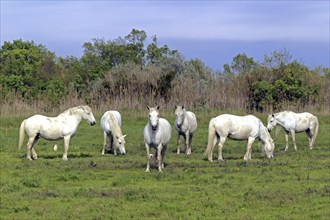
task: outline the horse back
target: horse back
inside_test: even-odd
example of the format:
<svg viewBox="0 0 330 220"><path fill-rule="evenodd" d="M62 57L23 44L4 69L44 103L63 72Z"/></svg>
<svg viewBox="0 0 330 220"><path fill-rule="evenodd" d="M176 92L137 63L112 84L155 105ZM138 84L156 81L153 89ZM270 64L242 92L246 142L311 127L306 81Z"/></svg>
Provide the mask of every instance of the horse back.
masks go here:
<svg viewBox="0 0 330 220"><path fill-rule="evenodd" d="M303 129L310 129L311 127L315 127L318 122L318 121L317 117L312 114L308 112L304 112L299 114L299 118L298 120L297 127L301 127Z"/></svg>
<svg viewBox="0 0 330 220"><path fill-rule="evenodd" d="M297 113L290 111L286 111L278 113L277 117L276 117L278 121L280 121L282 126L287 130L289 130L293 129L297 133L306 131L306 130L311 128L312 127L316 126L317 120L317 118L309 112Z"/></svg>
<svg viewBox="0 0 330 220"><path fill-rule="evenodd" d="M196 131L197 127L197 121L196 117L194 113L190 111L187 111L186 114L187 114L187 118L189 127L190 133L194 133Z"/></svg>
<svg viewBox="0 0 330 220"><path fill-rule="evenodd" d="M109 111L105 112L101 118L101 123L100 125L103 130L104 131L108 133L113 131L112 130L111 126L109 122L110 114L112 114L116 120L116 121L120 128L121 126L121 116L119 112L114 110Z"/></svg>
<svg viewBox="0 0 330 220"><path fill-rule="evenodd" d="M259 122L260 120L256 117L252 115L244 116L239 116L227 114L217 116L218 117L214 118L214 122L217 133L221 136L225 136L235 140L243 140L248 138L249 137L256 137L259 133Z"/></svg>

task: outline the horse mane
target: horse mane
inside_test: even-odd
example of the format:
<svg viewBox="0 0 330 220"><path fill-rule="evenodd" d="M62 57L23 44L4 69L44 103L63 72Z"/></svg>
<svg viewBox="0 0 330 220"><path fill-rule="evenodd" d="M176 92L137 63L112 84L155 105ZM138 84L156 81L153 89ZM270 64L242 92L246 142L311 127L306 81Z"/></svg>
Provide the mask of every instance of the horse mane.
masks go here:
<svg viewBox="0 0 330 220"><path fill-rule="evenodd" d="M122 137L123 136L122 133L121 129L116 120L116 119L112 113L109 114L109 118L108 120L110 124L113 129L114 136Z"/></svg>
<svg viewBox="0 0 330 220"><path fill-rule="evenodd" d="M59 115L73 115L77 113L78 109L79 108L83 106L75 106L77 107L73 107L66 110L62 113Z"/></svg>
<svg viewBox="0 0 330 220"><path fill-rule="evenodd" d="M271 138L271 137L268 131L267 130L267 129L264 125L260 119L259 120L259 138L263 143L263 139L270 138Z"/></svg>
<svg viewBox="0 0 330 220"><path fill-rule="evenodd" d="M86 110L85 109L89 110L90 108L87 106L80 105L80 106L73 107L68 109L59 115L76 115L78 113L78 109L82 108L82 109Z"/></svg>

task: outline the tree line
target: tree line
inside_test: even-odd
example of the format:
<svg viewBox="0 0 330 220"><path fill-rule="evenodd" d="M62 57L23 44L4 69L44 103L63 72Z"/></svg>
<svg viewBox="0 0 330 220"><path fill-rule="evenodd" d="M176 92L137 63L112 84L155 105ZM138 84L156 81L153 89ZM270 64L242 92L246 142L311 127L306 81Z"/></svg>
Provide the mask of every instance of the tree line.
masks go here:
<svg viewBox="0 0 330 220"><path fill-rule="evenodd" d="M285 49L264 56L264 60L259 62L243 53L235 56L231 63L223 65L223 70L215 71L208 67L199 59L185 59L179 51L170 49L167 45L160 45L156 36L151 36L151 41L147 44L147 35L145 31L133 29L128 35L111 40L99 39L93 39L83 44L83 55L79 58L72 56L63 58L48 50L44 45L19 39L12 42L4 42L0 51L0 104L4 105L20 100L25 103L41 103L46 108L51 108L74 101L82 102L95 106L109 105L116 107L141 108L148 104L166 104L173 105L179 103L195 108L243 109L248 112L257 111L273 111L292 106L298 109L311 108L321 111L329 111L330 101L329 91L330 79L330 68L326 67L309 68L293 58Z"/></svg>

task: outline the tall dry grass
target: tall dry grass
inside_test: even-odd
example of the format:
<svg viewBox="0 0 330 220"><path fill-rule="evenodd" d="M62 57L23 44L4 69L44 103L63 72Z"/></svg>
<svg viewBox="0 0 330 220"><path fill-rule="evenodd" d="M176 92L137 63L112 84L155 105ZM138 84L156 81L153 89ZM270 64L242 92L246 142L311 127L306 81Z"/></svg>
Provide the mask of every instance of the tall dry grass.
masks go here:
<svg viewBox="0 0 330 220"><path fill-rule="evenodd" d="M1 116L43 114L56 115L71 107L86 104L90 105L95 112L102 112L112 109L145 109L146 105L160 105L163 110L172 110L175 105L184 105L189 109L216 109L234 112L237 110L250 114L257 113L250 109L249 99L248 95L249 91L248 83L245 78L235 78L225 77L221 75L213 76L207 72L197 71L192 67L178 68L174 76L170 75L172 70L152 65L142 68L136 65L128 64L123 66L113 69L103 76L104 78L94 82L91 87L90 91L82 97L76 92L72 90L58 106L51 105L46 99L40 99L32 101L26 101L21 97L13 95L10 100L0 100L0 112ZM329 78L321 82L320 93L317 100L309 103L287 102L283 102L280 110L290 110L298 112L307 111L322 115L330 114L330 87ZM273 110L272 106L266 106L263 113L271 113ZM171 81L166 82L167 78Z"/></svg>

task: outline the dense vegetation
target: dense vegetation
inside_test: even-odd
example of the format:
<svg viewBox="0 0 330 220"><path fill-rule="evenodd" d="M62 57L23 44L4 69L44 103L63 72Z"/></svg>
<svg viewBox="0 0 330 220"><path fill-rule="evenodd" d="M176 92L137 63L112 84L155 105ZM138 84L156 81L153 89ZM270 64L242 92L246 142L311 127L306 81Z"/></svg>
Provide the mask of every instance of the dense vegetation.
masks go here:
<svg viewBox="0 0 330 220"><path fill-rule="evenodd" d="M197 59L186 60L178 51L170 49L167 45L160 46L156 36L152 36L149 44L145 31L133 29L127 36L117 38L112 40L94 39L83 44L84 51L81 58L73 57L62 58L51 52L43 45L37 44L32 41L15 40L11 42L4 42L0 51L0 106L12 105L18 102L48 110L60 105L72 106L78 103L87 103L96 108L109 103L117 107L140 108L150 103L167 104L171 106L179 102L194 108L243 109L248 112L257 111L270 111L280 109L289 106L297 110L309 108L319 112L330 112L330 71L328 67L309 68L294 59L286 50L277 51L265 56L263 61L259 62L243 53L235 56L230 64L224 65L223 70L215 71L206 66L201 60Z"/></svg>
<svg viewBox="0 0 330 220"><path fill-rule="evenodd" d="M294 151L291 139L288 151L283 153L285 143L283 131L276 140L276 146L273 159L268 159L263 153L257 141L253 144L252 160L247 162L243 160L246 149L246 142L226 141L223 151L225 162L211 162L202 159L207 143L207 131L209 119L217 115L219 111L195 110L199 125L193 140L192 155L176 155L175 135L173 134L165 159L166 164L163 174L154 168L150 173L145 173L146 163L146 152L143 143L143 128L147 120L147 109L144 110L122 110L123 122L123 131L126 135L126 156L101 155L102 143L102 133L99 125L90 127L85 121L80 124L77 134L70 142L68 161L62 161L63 141L56 142L59 147L59 151L53 152L53 142L39 140L36 146L38 161L27 161L25 155L26 149L17 150L18 128L22 120L29 115L25 113L19 116L4 117L0 115L0 213L1 219L177 219L328 219L330 215L330 176L329 137L330 121L328 116L319 116L320 128L314 149L309 151L307 138L304 133L296 135L298 150ZM162 111L160 115L174 123L174 111ZM265 123L266 115L259 113L258 115ZM95 117L99 123L101 114L96 112ZM213 156L217 159L217 149Z"/></svg>

